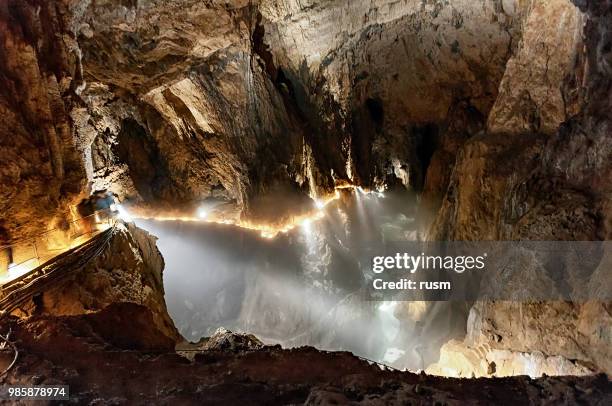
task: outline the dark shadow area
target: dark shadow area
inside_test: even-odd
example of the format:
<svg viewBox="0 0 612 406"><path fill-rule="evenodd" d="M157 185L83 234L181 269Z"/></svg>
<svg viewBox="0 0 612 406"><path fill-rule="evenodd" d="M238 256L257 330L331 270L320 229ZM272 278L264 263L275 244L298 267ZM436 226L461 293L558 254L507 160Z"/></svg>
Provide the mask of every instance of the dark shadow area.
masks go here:
<svg viewBox="0 0 612 406"><path fill-rule="evenodd" d="M164 165L155 142L149 136L144 128L133 119L127 119L123 121L121 130L117 137L117 144L113 147L113 151L120 161L128 165L130 176L136 189L145 201L149 201L159 197L167 182L163 172Z"/></svg>

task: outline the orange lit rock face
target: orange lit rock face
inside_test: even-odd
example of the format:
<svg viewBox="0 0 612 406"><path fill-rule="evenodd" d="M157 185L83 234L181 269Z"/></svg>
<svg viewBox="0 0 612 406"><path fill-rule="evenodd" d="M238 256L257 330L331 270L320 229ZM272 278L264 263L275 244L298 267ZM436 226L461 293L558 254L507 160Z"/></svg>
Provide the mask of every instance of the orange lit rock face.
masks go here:
<svg viewBox="0 0 612 406"><path fill-rule="evenodd" d="M85 179L81 158L73 137L73 129L69 114L77 102L74 87L78 85L79 65L76 44L69 34L63 31L62 13L66 11L62 4L10 0L1 2L0 10L0 114L2 121L0 128L0 245L32 234L46 228L58 212L65 211L84 185Z"/></svg>

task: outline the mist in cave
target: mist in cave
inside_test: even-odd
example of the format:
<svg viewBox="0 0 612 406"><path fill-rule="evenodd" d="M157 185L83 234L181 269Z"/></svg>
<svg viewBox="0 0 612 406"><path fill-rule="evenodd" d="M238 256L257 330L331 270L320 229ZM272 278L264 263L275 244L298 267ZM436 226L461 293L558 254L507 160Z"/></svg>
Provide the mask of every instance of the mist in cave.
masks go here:
<svg viewBox="0 0 612 406"><path fill-rule="evenodd" d="M403 368L418 369L423 367L418 351L406 337L410 332L402 331L402 340L399 336L400 323L393 313L398 303L370 301L365 298L364 290L371 273L370 263L375 243L416 239L415 196L406 190L381 193L369 193L356 189L342 191L339 198L322 209L325 215L318 220L305 222L296 229L271 239L262 238L259 233L233 226L194 222L138 220L137 224L159 237L158 245L165 259L164 284L168 309L178 329L185 338L193 342L210 335L219 327L253 333L269 344L280 344L286 347L308 345L327 350L345 350L370 359Z"/></svg>

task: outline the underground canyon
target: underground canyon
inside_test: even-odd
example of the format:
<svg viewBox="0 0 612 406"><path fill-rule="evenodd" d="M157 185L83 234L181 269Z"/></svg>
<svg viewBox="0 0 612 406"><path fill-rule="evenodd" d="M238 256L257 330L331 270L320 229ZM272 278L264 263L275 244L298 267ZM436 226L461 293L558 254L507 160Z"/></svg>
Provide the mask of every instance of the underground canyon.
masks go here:
<svg viewBox="0 0 612 406"><path fill-rule="evenodd" d="M299 404L438 405L483 404L612 404L612 83L612 1L599 0L0 0L0 401L14 404L32 401L101 405Z"/></svg>

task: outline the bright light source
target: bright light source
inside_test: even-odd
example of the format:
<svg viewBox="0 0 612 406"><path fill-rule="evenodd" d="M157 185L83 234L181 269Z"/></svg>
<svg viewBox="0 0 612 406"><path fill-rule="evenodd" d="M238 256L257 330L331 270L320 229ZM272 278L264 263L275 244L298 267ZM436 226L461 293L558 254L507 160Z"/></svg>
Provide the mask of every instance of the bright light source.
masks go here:
<svg viewBox="0 0 612 406"><path fill-rule="evenodd" d="M309 233L311 232L311 228L312 220L310 219L306 219L301 222L301 227L304 232Z"/></svg>
<svg viewBox="0 0 612 406"><path fill-rule="evenodd" d="M200 207L197 212L198 217L201 219L206 219L210 213L211 212L207 209L203 207Z"/></svg>
<svg viewBox="0 0 612 406"><path fill-rule="evenodd" d="M325 207L325 203L323 201L319 199L315 199L315 204L318 209L323 209Z"/></svg>
<svg viewBox="0 0 612 406"><path fill-rule="evenodd" d="M118 204L116 207L116 210L117 208L119 218L125 222L133 222L133 218L123 206Z"/></svg>

